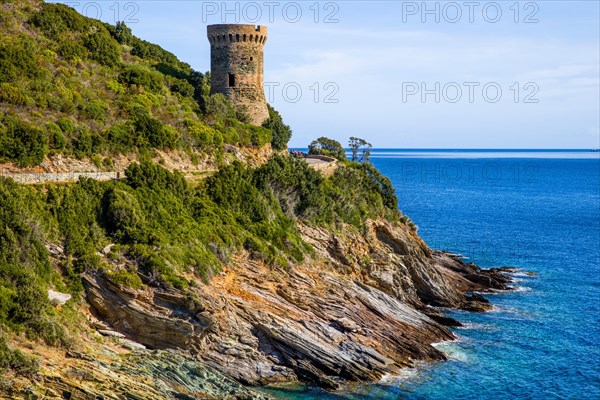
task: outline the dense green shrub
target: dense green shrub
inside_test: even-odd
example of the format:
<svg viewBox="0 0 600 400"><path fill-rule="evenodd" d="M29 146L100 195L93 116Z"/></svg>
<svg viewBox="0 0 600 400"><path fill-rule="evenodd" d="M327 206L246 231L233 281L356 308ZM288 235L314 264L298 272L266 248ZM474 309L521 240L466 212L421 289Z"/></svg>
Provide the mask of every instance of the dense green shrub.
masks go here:
<svg viewBox="0 0 600 400"><path fill-rule="evenodd" d="M133 121L134 130L139 139L137 143L139 147L149 147L173 149L178 139L178 134L173 129L169 129L162 125L161 122L153 118L146 114L142 114L135 117Z"/></svg>
<svg viewBox="0 0 600 400"><path fill-rule="evenodd" d="M42 71L38 65L35 53L35 46L32 40L24 35L17 38L18 42L14 43L0 43L0 82L10 82L15 80L20 77L24 77L32 79L36 78L42 75Z"/></svg>
<svg viewBox="0 0 600 400"><path fill-rule="evenodd" d="M236 118L236 111L233 105L224 95L220 93L215 94L211 95L206 99L205 110L206 114L211 117L218 121L222 121L228 118Z"/></svg>
<svg viewBox="0 0 600 400"><path fill-rule="evenodd" d="M43 314L37 314L39 315L32 316L26 324L28 336L35 339L40 339L50 346L54 346L69 347L72 341L66 333L64 328L60 323L50 316ZM47 297L47 293L43 293L43 296Z"/></svg>
<svg viewBox="0 0 600 400"><path fill-rule="evenodd" d="M90 53L90 58L105 66L112 67L116 66L120 61L120 55L121 51L117 42L110 36L108 32L104 30L101 30L87 35L84 39L84 44Z"/></svg>
<svg viewBox="0 0 600 400"><path fill-rule="evenodd" d="M90 179L81 178L76 185L68 186L49 186L47 196L47 206L56 220L61 237L63 238L65 253L78 259L80 273L86 268L94 269L98 267L98 260L92 257L102 246L107 244L104 231L101 226L102 206L102 200L107 189L104 184Z"/></svg>
<svg viewBox="0 0 600 400"><path fill-rule="evenodd" d="M74 100L75 94L72 90L62 87L57 87L54 92L48 94L47 103L49 107L55 111L58 111L66 113L71 113L76 109L76 105Z"/></svg>
<svg viewBox="0 0 600 400"><path fill-rule="evenodd" d="M271 193L278 201L283 211L290 217L296 217L318 224L329 224L337 221L341 221L359 226L363 223L364 219L382 216L390 218L397 218L397 201L391 182L370 164L351 163L339 167L331 178L325 178L306 164L302 159L280 156L274 156L269 162L256 170L253 178L256 186L264 193Z"/></svg>
<svg viewBox="0 0 600 400"><path fill-rule="evenodd" d="M320 137L309 144L308 148L309 154L329 156L335 158L339 160L346 160L346 155L345 151L342 146L338 141L324 137Z"/></svg>
<svg viewBox="0 0 600 400"><path fill-rule="evenodd" d="M136 37L131 37L130 42L132 47L131 54L139 57L145 60L159 62L172 66L178 69L190 69L188 65L179 61L174 54L165 50L159 46Z"/></svg>
<svg viewBox="0 0 600 400"><path fill-rule="evenodd" d="M30 23L44 32L45 35L52 39L56 40L60 38L62 34L70 32L84 32L89 26L88 20L72 8L62 4L55 4L43 3L40 11L32 16Z"/></svg>
<svg viewBox="0 0 600 400"><path fill-rule="evenodd" d="M271 130L272 136L271 142L274 150L282 150L287 148L287 144L291 138L292 134L292 130L288 125L284 124L280 114L274 109L271 105L267 104L269 112L269 118L263 123L263 127Z"/></svg>
<svg viewBox="0 0 600 400"><path fill-rule="evenodd" d="M67 144L67 140L62 130L59 125L55 123L50 122L46 124L46 129L48 134L49 142L49 148L53 150L64 150Z"/></svg>
<svg viewBox="0 0 600 400"><path fill-rule="evenodd" d="M75 40L66 40L61 42L60 43L57 52L60 56L62 58L67 61L71 61L76 59L80 59L84 60L87 58L88 52L86 48L82 44Z"/></svg>
<svg viewBox="0 0 600 400"><path fill-rule="evenodd" d="M278 199L280 205L285 213L292 217L298 217L309 219L316 217L315 212L322 212L329 207L323 185L324 179L321 174L308 166L303 160L289 157L275 156L268 163L257 169L254 175L254 183L263 192L273 193ZM327 222L331 222L331 218L326 218Z"/></svg>
<svg viewBox="0 0 600 400"><path fill-rule="evenodd" d="M394 188L389 178L385 176L371 164L363 163L358 168L363 172L366 177L364 190L378 193L381 197L384 205L391 210L398 210L398 203Z"/></svg>
<svg viewBox="0 0 600 400"><path fill-rule="evenodd" d="M120 188L115 188L107 193L106 197L105 216L108 229L120 242L139 243L148 243L148 228L140 205L134 193ZM133 172L129 171L130 175Z"/></svg>
<svg viewBox="0 0 600 400"><path fill-rule="evenodd" d="M11 349L6 342L5 338L0 336L0 373L7 369L11 369L22 375L28 375L33 374L37 371L39 366L35 360L25 355L20 351Z"/></svg>
<svg viewBox="0 0 600 400"><path fill-rule="evenodd" d="M135 163L130 165L126 171L127 181L130 186L134 188L150 188L156 191L168 190L175 194L184 195L188 189L187 183L182 175L177 172L171 172L156 164L149 162L144 162L140 164Z"/></svg>
<svg viewBox="0 0 600 400"><path fill-rule="evenodd" d="M111 35L121 44L129 45L133 42L134 37L130 28L126 26L125 22L119 20L114 27L109 28Z"/></svg>
<svg viewBox="0 0 600 400"><path fill-rule="evenodd" d="M171 83L170 88L172 92L178 93L185 97L191 97L193 96L195 92L195 88L186 80L182 79L174 79L173 83Z"/></svg>
<svg viewBox="0 0 600 400"><path fill-rule="evenodd" d="M15 86L15 84L5 83L0 83L0 102L5 102L9 104L21 106L29 106L33 104L34 100L28 96L26 91L22 88Z"/></svg>
<svg viewBox="0 0 600 400"><path fill-rule="evenodd" d="M189 119L185 121L186 130L185 128L184 140L193 147L207 151L214 149L219 149L223 142L222 134L211 127L193 120Z"/></svg>
<svg viewBox="0 0 600 400"><path fill-rule="evenodd" d="M129 65L124 67L119 75L118 80L119 82L124 84L141 86L152 92L157 92L162 89L164 81L163 77L158 73L140 65Z"/></svg>
<svg viewBox="0 0 600 400"><path fill-rule="evenodd" d="M51 219L44 209L43 200L33 189L24 187L4 178L0 178L0 326L6 326L19 330L25 330L30 336L42 339L53 344L66 344L66 338L62 327L50 326L46 323L50 308L46 287L55 277L50 264L44 242L43 228Z"/></svg>
<svg viewBox="0 0 600 400"><path fill-rule="evenodd" d="M73 141L73 149L76 157L80 158L87 157L91 157L95 154L103 152L105 149L106 145L104 137L95 132L91 132L86 126L77 126Z"/></svg>
<svg viewBox="0 0 600 400"><path fill-rule="evenodd" d="M87 117L94 120L101 121L105 120L105 115L108 108L107 104L103 103L102 101L96 100L92 100L85 105L85 113Z"/></svg>
<svg viewBox="0 0 600 400"><path fill-rule="evenodd" d="M61 128L62 132L68 135L74 133L75 127L75 126L74 122L70 119L66 117L61 117L56 121L57 125Z"/></svg>
<svg viewBox="0 0 600 400"><path fill-rule="evenodd" d="M143 286L142 282L140 278L136 272L129 271L125 269L119 269L118 271L108 274L109 279L114 283L128 288L139 289Z"/></svg>
<svg viewBox="0 0 600 400"><path fill-rule="evenodd" d="M0 128L0 157L5 157L23 167L35 165L41 163L48 151L48 139L45 133L41 130L15 117L5 116L0 121L4 128Z"/></svg>
<svg viewBox="0 0 600 400"><path fill-rule="evenodd" d="M116 152L126 153L131 151L135 149L138 144L138 141L135 135L134 128L132 123L124 123L111 126L108 130L106 134L108 140L110 144L110 149Z"/></svg>
<svg viewBox="0 0 600 400"><path fill-rule="evenodd" d="M269 129L242 122L236 118L228 118L223 121L224 123L223 128L225 132L224 138L227 143L240 145L247 147L251 146L254 147L261 147L272 140L272 133Z"/></svg>
<svg viewBox="0 0 600 400"><path fill-rule="evenodd" d="M191 71L187 79L190 84L195 88L194 98L199 105L203 113L207 114L206 104L207 106L207 100L210 96L210 85L211 79L210 72L206 72L205 74L195 71Z"/></svg>

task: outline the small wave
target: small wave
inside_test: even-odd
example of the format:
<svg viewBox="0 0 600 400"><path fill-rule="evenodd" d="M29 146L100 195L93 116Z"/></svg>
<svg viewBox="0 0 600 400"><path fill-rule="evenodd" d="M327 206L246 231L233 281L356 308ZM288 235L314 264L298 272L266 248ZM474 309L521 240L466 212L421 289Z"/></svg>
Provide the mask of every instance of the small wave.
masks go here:
<svg viewBox="0 0 600 400"><path fill-rule="evenodd" d="M492 305L492 307L488 312L492 313L496 312L500 312L507 311L503 308L505 307L500 307L497 305Z"/></svg>
<svg viewBox="0 0 600 400"><path fill-rule="evenodd" d="M503 314L510 319L515 317L523 319L530 319L535 316L531 311L527 311L520 308L511 306L503 305L494 305L490 311L490 312L494 313Z"/></svg>
<svg viewBox="0 0 600 400"><path fill-rule="evenodd" d="M464 362L468 361L468 357L464 350L459 347L458 343L461 339L455 339L457 340L439 342L437 343L432 343L432 346L443 353L451 361L455 361Z"/></svg>
<svg viewBox="0 0 600 400"><path fill-rule="evenodd" d="M516 277L531 278L536 277L534 276L536 275L531 272L519 271L515 271L513 272L509 272L506 274L512 277Z"/></svg>
<svg viewBox="0 0 600 400"><path fill-rule="evenodd" d="M394 374L386 374L381 377L379 383L387 385L397 385L407 380L417 378L420 372L417 368L402 368L398 373Z"/></svg>
<svg viewBox="0 0 600 400"><path fill-rule="evenodd" d="M493 325L489 324L470 322L464 322L463 321L462 326L455 327L454 329L461 330L476 330L480 331L487 330L491 330L495 327Z"/></svg>
<svg viewBox="0 0 600 400"><path fill-rule="evenodd" d="M533 290L531 287L523 286L511 286L512 291L511 291L512 293L519 292L529 292Z"/></svg>
<svg viewBox="0 0 600 400"><path fill-rule="evenodd" d="M431 345L435 347L438 346L444 345L453 344L457 343L461 341L461 338L457 336L456 335L455 339L436 342L432 343Z"/></svg>

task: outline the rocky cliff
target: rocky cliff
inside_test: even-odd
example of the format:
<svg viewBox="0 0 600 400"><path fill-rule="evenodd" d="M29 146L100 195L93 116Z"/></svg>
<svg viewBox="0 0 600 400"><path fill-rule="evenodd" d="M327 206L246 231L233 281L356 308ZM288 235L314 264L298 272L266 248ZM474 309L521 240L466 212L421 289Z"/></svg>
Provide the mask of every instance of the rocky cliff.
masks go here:
<svg viewBox="0 0 600 400"><path fill-rule="evenodd" d="M444 360L444 355L433 347L432 343L453 339L453 335L445 326L459 323L443 316L434 306L483 311L491 307L482 295L464 293L507 288L508 279L498 270L482 270L451 255L432 251L408 225L380 220L370 220L363 231L351 226L341 226L336 230L299 225L303 239L316 249L311 258L286 270L272 269L246 252L237 253L210 284L199 283L193 290L195 296L174 290L145 289L141 290L126 289L114 284L101 273L85 275L84 284L92 325L112 337L111 351L93 346L67 359L47 357L37 384L58 393L79 393L81 399L87 396L154 391L152 398L208 398L209 394L221 398L252 398L260 396L238 385L264 385L277 382L300 381L333 389L347 381L373 381L411 366L414 360ZM78 375L76 380L63 372L67 366ZM124 347L134 348L137 352L127 355ZM140 349L170 350L166 353ZM182 393L189 397L177 397L172 393ZM149 398L141 393L136 398Z"/></svg>
<svg viewBox="0 0 600 400"><path fill-rule="evenodd" d="M16 398L119 399L260 398L247 386L299 380L333 390L348 381L371 381L411 366L414 360L440 360L445 357L430 344L454 337L445 326L457 324L433 307L452 307L481 312L491 307L481 295L464 294L506 288L507 279L498 271L485 271L427 247L410 226L400 221L392 183L370 165L342 162L310 167L303 161L274 154L285 149L291 132L272 108L265 128L248 125L236 109L221 96L210 96L208 79L165 50L135 37L123 24L114 27L82 16L68 7L36 0L0 1L0 59L3 63L0 79L0 170L0 215L0 397ZM67 185L19 185L14 182L78 181ZM101 178L124 178L100 182L79 177Z"/></svg>

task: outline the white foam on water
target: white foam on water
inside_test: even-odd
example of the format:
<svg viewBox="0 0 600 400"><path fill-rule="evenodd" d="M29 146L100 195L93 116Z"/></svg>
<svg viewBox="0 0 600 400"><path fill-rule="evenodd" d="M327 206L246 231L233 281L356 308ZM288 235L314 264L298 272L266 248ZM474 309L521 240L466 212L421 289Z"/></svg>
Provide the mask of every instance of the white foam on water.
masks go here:
<svg viewBox="0 0 600 400"><path fill-rule="evenodd" d="M396 374L386 374L381 377L379 383L386 385L397 385L411 379L413 379L419 376L420 372L418 368L404 368Z"/></svg>
<svg viewBox="0 0 600 400"><path fill-rule="evenodd" d="M458 342L460 342L460 338L455 340L432 343L432 346L443 353L451 361L467 362L468 358L467 354L458 346Z"/></svg>
<svg viewBox="0 0 600 400"><path fill-rule="evenodd" d="M461 322L462 326L455 327L454 329L461 330L490 330L494 328L494 326L490 324L477 323L473 322Z"/></svg>
<svg viewBox="0 0 600 400"><path fill-rule="evenodd" d="M491 312L495 312L506 315L508 317L517 317L521 319L530 319L535 315L531 311L527 311L521 308L505 305L499 305L492 308Z"/></svg>
<svg viewBox="0 0 600 400"><path fill-rule="evenodd" d="M531 287L523 286L511 286L513 294L515 292L528 292L532 291L532 289Z"/></svg>

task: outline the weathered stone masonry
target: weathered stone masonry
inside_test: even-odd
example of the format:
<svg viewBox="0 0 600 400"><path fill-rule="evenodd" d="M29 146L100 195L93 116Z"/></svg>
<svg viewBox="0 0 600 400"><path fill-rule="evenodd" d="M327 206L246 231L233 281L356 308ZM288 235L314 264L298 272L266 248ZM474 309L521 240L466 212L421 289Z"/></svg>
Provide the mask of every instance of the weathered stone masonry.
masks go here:
<svg viewBox="0 0 600 400"><path fill-rule="evenodd" d="M250 117L252 123L259 126L269 117L264 92L264 79L263 75L264 63L264 45L267 39L267 28L263 26L234 24L221 24L217 25L210 25L206 28L211 47L211 93L221 93L228 97L234 105L241 106Z"/></svg>

